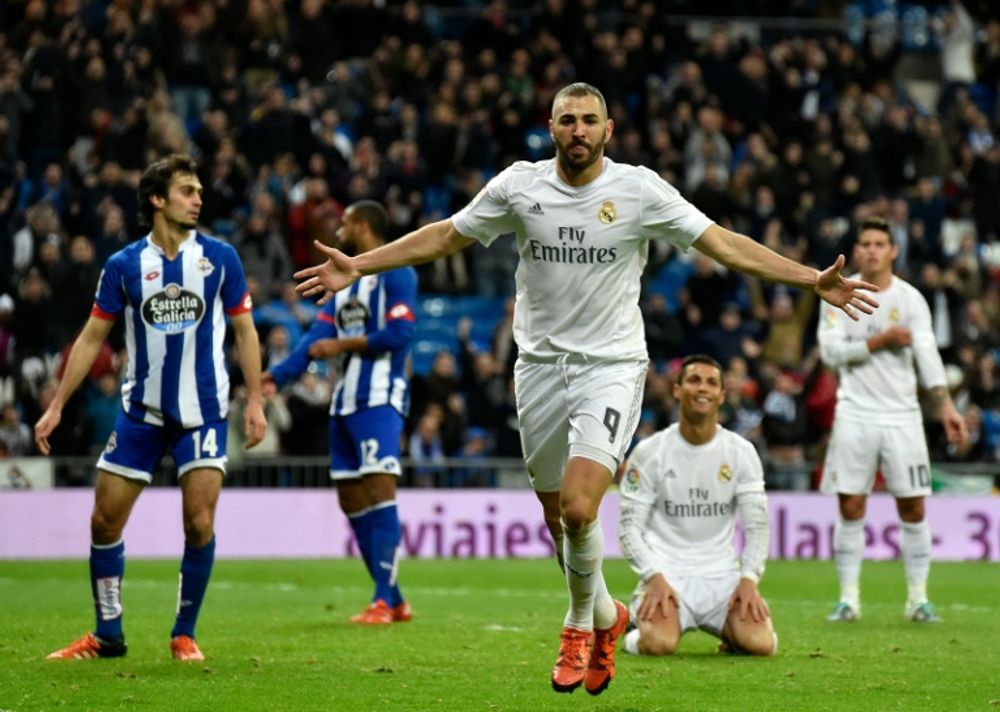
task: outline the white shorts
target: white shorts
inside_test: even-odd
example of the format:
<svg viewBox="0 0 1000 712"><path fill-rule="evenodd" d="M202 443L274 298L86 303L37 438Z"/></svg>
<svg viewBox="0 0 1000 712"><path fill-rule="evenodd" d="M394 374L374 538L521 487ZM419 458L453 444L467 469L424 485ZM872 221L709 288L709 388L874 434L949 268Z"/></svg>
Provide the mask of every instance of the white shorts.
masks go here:
<svg viewBox="0 0 1000 712"><path fill-rule="evenodd" d="M880 469L888 491L898 499L931 495L930 467L928 450L922 424L918 422L906 425L866 423L837 419L835 423L826 456L821 491L830 494L870 494L874 483L876 471Z"/></svg>
<svg viewBox="0 0 1000 712"><path fill-rule="evenodd" d="M724 625L729 613L729 602L740 581L740 572L733 572L703 576L672 577L667 579L680 600L678 613L681 633L699 629L720 638ZM636 620L638 609L644 595L645 585L640 582L630 601L631 620Z"/></svg>
<svg viewBox="0 0 1000 712"><path fill-rule="evenodd" d="M636 428L641 406L647 365L647 361L587 362L582 358L570 355L553 363L541 363L519 359L515 365L514 378L521 442L532 485L537 492L554 492L559 490L568 457L579 456L596 461L608 468L613 474L624 457Z"/></svg>

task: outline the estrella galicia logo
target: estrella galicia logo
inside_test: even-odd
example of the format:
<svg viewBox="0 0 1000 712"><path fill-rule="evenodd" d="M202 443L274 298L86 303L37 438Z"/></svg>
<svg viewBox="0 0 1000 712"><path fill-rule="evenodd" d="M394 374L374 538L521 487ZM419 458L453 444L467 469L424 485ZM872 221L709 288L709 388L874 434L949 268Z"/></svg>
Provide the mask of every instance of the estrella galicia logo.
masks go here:
<svg viewBox="0 0 1000 712"><path fill-rule="evenodd" d="M169 334L181 332L196 326L205 313L205 302L200 296L174 283L166 284L162 291L152 294L143 301L141 308L142 318L149 326Z"/></svg>
<svg viewBox="0 0 1000 712"><path fill-rule="evenodd" d="M336 322L338 327L345 336L360 336L365 334L366 325L370 315L369 309L356 298L352 296L338 311L336 315Z"/></svg>

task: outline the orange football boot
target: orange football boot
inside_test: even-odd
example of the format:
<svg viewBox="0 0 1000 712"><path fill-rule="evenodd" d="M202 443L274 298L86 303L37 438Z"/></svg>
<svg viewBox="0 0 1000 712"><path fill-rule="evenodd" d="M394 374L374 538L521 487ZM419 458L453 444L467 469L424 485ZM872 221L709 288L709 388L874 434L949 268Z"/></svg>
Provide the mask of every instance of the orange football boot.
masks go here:
<svg viewBox="0 0 1000 712"><path fill-rule="evenodd" d="M378 625L389 624L393 622L393 611L383 599L376 599L362 612L351 617L351 622L366 625Z"/></svg>
<svg viewBox="0 0 1000 712"><path fill-rule="evenodd" d="M172 638L170 647L173 658L182 661L202 661L206 659L204 655L195 641L191 636L181 635Z"/></svg>
<svg viewBox="0 0 1000 712"><path fill-rule="evenodd" d="M120 657L126 655L127 647L123 638L109 643L98 638L89 632L64 648L48 654L47 659L88 659L102 657Z"/></svg>
<svg viewBox="0 0 1000 712"><path fill-rule="evenodd" d="M626 628L629 621L629 613L627 607L619 601L614 600L617 616L615 623L608 629L594 629L594 645L585 676L585 689L592 695L598 695L606 689L615 675L614 655L618 639Z"/></svg>
<svg viewBox="0 0 1000 712"><path fill-rule="evenodd" d="M582 684L591 657L592 631L586 631L571 627L564 627L560 637L559 653L552 674L551 680L553 689L558 692L571 692Z"/></svg>

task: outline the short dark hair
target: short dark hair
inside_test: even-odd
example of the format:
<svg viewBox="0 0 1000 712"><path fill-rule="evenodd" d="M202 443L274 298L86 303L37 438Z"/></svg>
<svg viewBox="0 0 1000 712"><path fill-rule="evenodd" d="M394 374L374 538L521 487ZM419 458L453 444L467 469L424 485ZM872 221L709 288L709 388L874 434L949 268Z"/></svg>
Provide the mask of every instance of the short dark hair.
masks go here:
<svg viewBox="0 0 1000 712"><path fill-rule="evenodd" d="M689 365L700 363L712 366L719 371L720 379L724 376L724 371L722 365L714 358L706 354L694 354L683 359L680 370L678 381L683 381L685 371Z"/></svg>
<svg viewBox="0 0 1000 712"><path fill-rule="evenodd" d="M389 217L387 212L381 204L373 200L361 200L351 204L348 208L357 219L367 224L374 235L381 241L385 242L389 226Z"/></svg>
<svg viewBox="0 0 1000 712"><path fill-rule="evenodd" d="M557 92L553 99L551 110L553 119L555 115L555 107L558 102L566 97L572 97L593 96L598 99L605 118L608 116L607 106L604 96L597 88L590 84L583 82L575 82L564 87Z"/></svg>
<svg viewBox="0 0 1000 712"><path fill-rule="evenodd" d="M150 165L143 174L138 185L139 211L140 224L151 227L153 220L153 215L155 211L150 201L151 196L166 198L169 190L170 183L175 175L197 175L198 167L196 162L191 156L184 154L172 154Z"/></svg>
<svg viewBox="0 0 1000 712"><path fill-rule="evenodd" d="M883 232L888 236L890 244L894 244L894 239L891 231L889 222L885 218L874 216L865 219L861 224L858 231L858 235L867 230L875 230Z"/></svg>

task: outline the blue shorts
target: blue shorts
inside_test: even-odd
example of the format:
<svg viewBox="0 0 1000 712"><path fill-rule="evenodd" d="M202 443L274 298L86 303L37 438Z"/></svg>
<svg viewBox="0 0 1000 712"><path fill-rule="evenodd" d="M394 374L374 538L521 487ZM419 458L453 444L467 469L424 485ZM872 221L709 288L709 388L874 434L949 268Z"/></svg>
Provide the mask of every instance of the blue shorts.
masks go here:
<svg viewBox="0 0 1000 712"><path fill-rule="evenodd" d="M178 477L195 468L211 468L226 471L227 424L225 420L206 423L197 428L185 429L176 423L168 422L163 425L154 425L137 420L120 411L113 430L97 464L98 468L124 477L149 483L168 447L178 468Z"/></svg>
<svg viewBox="0 0 1000 712"><path fill-rule="evenodd" d="M401 474L400 455L400 440L403 427L403 416L390 405L357 411L351 415L331 417L329 425L330 475L333 480L356 478L369 474Z"/></svg>

